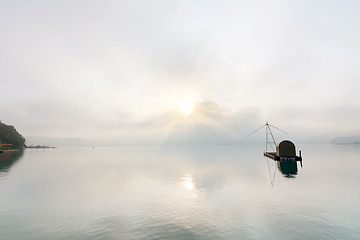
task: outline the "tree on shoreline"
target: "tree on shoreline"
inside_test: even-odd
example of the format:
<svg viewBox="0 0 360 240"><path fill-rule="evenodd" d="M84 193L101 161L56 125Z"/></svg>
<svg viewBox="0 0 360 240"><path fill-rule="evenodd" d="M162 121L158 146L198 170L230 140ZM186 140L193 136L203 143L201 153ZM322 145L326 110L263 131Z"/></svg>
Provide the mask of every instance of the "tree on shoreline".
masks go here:
<svg viewBox="0 0 360 240"><path fill-rule="evenodd" d="M5 124L0 121L0 144L13 144L13 148L16 149L22 149L25 145L25 138L19 133L17 131L14 127L15 126L7 125Z"/></svg>

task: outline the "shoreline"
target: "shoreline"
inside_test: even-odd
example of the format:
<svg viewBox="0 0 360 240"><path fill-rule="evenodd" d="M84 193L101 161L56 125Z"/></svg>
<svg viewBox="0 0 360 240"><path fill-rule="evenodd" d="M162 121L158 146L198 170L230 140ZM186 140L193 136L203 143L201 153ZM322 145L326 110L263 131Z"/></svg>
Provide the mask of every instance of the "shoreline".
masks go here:
<svg viewBox="0 0 360 240"><path fill-rule="evenodd" d="M20 149L11 149L7 150L0 150L0 153L5 153L14 152L18 152L22 150Z"/></svg>

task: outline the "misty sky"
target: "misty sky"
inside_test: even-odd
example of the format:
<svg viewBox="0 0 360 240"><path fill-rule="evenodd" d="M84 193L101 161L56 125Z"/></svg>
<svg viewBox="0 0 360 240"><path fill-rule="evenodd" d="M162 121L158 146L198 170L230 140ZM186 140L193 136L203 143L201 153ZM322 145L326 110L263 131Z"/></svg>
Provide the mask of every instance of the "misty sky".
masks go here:
<svg viewBox="0 0 360 240"><path fill-rule="evenodd" d="M267 121L289 132L288 138L306 141L319 138L330 139L334 137L360 135L360 58L360 1L284 1L142 1L138 0L126 1L65 1L15 0L11 1L0 1L0 98L1 102L0 121L15 126L22 135L61 138L81 138L101 142L122 144L129 143L162 143L167 141L216 142L240 139ZM184 112L183 107L190 106L189 113Z"/></svg>

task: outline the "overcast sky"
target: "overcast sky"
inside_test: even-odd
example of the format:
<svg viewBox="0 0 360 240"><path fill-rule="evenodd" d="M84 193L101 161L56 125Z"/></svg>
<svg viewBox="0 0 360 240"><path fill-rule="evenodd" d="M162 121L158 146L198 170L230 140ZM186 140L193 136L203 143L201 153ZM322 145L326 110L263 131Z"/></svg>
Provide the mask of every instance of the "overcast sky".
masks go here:
<svg viewBox="0 0 360 240"><path fill-rule="evenodd" d="M208 1L144 1L137 0L125 1L78 1L0 0L0 98L1 102L0 121L15 126L22 135L61 138L81 138L110 143L162 143L167 141L212 142L240 139L267 121L289 132L289 138L307 140L360 134L360 27L360 1L301 0L297 1Z"/></svg>

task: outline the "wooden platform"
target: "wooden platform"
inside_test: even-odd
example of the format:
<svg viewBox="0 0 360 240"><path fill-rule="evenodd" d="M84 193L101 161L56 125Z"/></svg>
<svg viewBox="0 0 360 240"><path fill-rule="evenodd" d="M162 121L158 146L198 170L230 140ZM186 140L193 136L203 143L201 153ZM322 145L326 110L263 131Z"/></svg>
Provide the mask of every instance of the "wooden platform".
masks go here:
<svg viewBox="0 0 360 240"><path fill-rule="evenodd" d="M272 159L276 161L285 162L291 162L302 161L302 157L297 156L291 157L280 157L276 155L276 152L264 152L264 156L265 156Z"/></svg>

